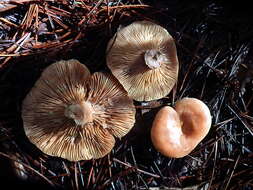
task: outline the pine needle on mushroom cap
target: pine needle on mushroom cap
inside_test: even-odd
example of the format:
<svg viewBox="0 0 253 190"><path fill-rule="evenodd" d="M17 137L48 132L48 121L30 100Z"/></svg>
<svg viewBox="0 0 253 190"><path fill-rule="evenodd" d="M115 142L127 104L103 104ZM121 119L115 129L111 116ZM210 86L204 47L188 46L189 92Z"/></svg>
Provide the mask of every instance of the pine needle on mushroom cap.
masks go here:
<svg viewBox="0 0 253 190"><path fill-rule="evenodd" d="M117 81L108 74L100 73L94 73L92 76L87 68L76 60L71 60L67 61L61 61L53 64L46 68L37 82L25 99L23 103L22 114L25 132L30 140L34 144L45 153L54 156L65 158L71 161L85 160L102 157L110 152L115 143L114 137L121 137L127 134L129 130L133 127L135 120L135 110L132 100L128 97L126 92Z"/></svg>
<svg viewBox="0 0 253 190"><path fill-rule="evenodd" d="M107 64L113 74L123 86L129 94L129 96L138 101L148 101L161 98L168 94L176 83L178 74L178 61L175 43L172 37L165 28L148 21L137 21L119 30L109 42L107 48Z"/></svg>

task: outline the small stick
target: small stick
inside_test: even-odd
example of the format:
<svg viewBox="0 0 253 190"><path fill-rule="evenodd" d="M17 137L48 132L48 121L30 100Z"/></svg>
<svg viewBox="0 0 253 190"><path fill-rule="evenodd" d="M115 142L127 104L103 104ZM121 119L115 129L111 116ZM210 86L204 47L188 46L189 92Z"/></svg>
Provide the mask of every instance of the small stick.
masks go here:
<svg viewBox="0 0 253 190"><path fill-rule="evenodd" d="M88 177L88 181L86 187L87 189L89 187L93 173L94 168L92 167L94 167L92 163L92 166L90 170L89 176Z"/></svg>
<svg viewBox="0 0 253 190"><path fill-rule="evenodd" d="M79 190L78 178L77 174L78 176L77 172L78 174L77 169L77 162L75 162L74 165L74 171L75 181L76 189Z"/></svg>
<svg viewBox="0 0 253 190"><path fill-rule="evenodd" d="M228 105L227 106L233 113L241 122L252 136L253 136L253 131L250 126L247 122L248 121L246 121L238 115L238 113Z"/></svg>
<svg viewBox="0 0 253 190"><path fill-rule="evenodd" d="M238 162L240 158L240 154L239 154L234 164L233 169L230 175L225 187L224 190L228 190L227 189L232 178L235 170L238 164Z"/></svg>
<svg viewBox="0 0 253 190"><path fill-rule="evenodd" d="M0 21L4 22L9 25L12 26L16 27L17 29L18 27L19 26L15 24L8 20L4 18L0 17Z"/></svg>
<svg viewBox="0 0 253 190"><path fill-rule="evenodd" d="M39 172L28 165L18 160L14 159L10 156L2 152L0 152L0 156L1 154L2 156L10 159L14 161L19 163L28 169L34 172L35 173L47 182L52 186L55 187L55 184L53 183L46 177Z"/></svg>
<svg viewBox="0 0 253 190"><path fill-rule="evenodd" d="M84 180L82 170L80 163L81 162L78 162L78 166L81 179L82 186L84 187Z"/></svg>
<svg viewBox="0 0 253 190"><path fill-rule="evenodd" d="M142 173L156 178L160 178L160 176L149 172L147 172L138 168L133 167L132 165L121 161L115 158L113 158L113 161L117 162L127 167L136 169L137 171Z"/></svg>
<svg viewBox="0 0 253 190"><path fill-rule="evenodd" d="M214 155L214 164L211 177L208 188L207 190L210 190L211 188L212 183L214 179L215 171L216 167L215 169L217 161L218 144L218 141L216 141L214 145L214 150L215 148Z"/></svg>

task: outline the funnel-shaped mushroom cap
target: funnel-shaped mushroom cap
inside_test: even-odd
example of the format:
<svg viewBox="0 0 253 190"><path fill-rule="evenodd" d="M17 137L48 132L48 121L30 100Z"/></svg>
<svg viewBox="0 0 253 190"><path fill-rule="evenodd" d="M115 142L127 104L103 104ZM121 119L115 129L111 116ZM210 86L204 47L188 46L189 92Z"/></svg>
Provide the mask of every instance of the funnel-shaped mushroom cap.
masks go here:
<svg viewBox="0 0 253 190"><path fill-rule="evenodd" d="M119 30L109 42L107 48L107 64L112 73L116 77L126 90L130 97L138 101L148 101L161 98L168 94L176 83L178 74L178 61L175 43L171 35L162 27L149 21L137 21Z"/></svg>
<svg viewBox="0 0 253 190"><path fill-rule="evenodd" d="M191 152L207 134L211 126L211 115L208 107L201 101L195 98L184 98L178 101L175 106L175 109L169 106L163 107L157 114L154 120L151 131L151 137L154 147L165 156L177 158L185 156Z"/></svg>
<svg viewBox="0 0 253 190"><path fill-rule="evenodd" d="M118 82L108 74L100 73L90 74L87 68L76 60L71 60L67 61L61 61L53 64L46 68L37 82L25 99L23 103L22 114L25 132L30 141L45 153L54 156L65 158L71 161L94 159L102 157L110 152L116 142L114 137L123 137L133 127L135 120L135 109L132 100L128 97L126 92Z"/></svg>

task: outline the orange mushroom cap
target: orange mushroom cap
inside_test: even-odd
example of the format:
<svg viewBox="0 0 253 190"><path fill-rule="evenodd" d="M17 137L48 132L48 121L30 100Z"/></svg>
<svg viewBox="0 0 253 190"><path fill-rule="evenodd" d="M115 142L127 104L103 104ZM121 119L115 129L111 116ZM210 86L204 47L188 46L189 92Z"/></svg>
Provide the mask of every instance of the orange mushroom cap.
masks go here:
<svg viewBox="0 0 253 190"><path fill-rule="evenodd" d="M183 157L189 154L199 143L207 134L211 126L211 115L209 109L206 104L199 100L195 98L184 98L176 103L174 110L171 106L166 106L159 110L153 122L151 130L151 139L154 146L159 152L166 156L171 157L178 158Z"/></svg>

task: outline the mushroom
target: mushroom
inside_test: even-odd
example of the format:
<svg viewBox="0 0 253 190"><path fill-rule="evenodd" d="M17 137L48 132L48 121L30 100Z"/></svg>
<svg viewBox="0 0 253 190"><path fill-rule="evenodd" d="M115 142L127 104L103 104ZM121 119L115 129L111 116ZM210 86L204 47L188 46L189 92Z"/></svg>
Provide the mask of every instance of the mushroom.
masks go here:
<svg viewBox="0 0 253 190"><path fill-rule="evenodd" d="M131 98L138 101L148 101L162 98L168 94L176 83L178 74L178 61L175 43L172 37L165 28L148 21L137 21L119 30L109 42L107 46L107 65L113 74L119 81L126 90Z"/></svg>
<svg viewBox="0 0 253 190"><path fill-rule="evenodd" d="M159 152L168 157L178 158L183 157L189 154L203 139L207 134L211 126L211 115L209 109L206 104L199 100L195 98L184 98L175 103L175 109L169 106L166 106L159 110L153 122L151 130L151 139L154 146Z"/></svg>
<svg viewBox="0 0 253 190"><path fill-rule="evenodd" d="M110 152L114 146L116 137L120 138L127 134L134 124L135 120L135 110L132 99L128 97L126 92L116 79L110 75L100 72L94 73L92 76L87 68L76 60L72 60L56 62L45 69L33 88L23 101L22 110L22 115L25 132L30 141L46 154L64 158L73 161L95 159L102 157Z"/></svg>

